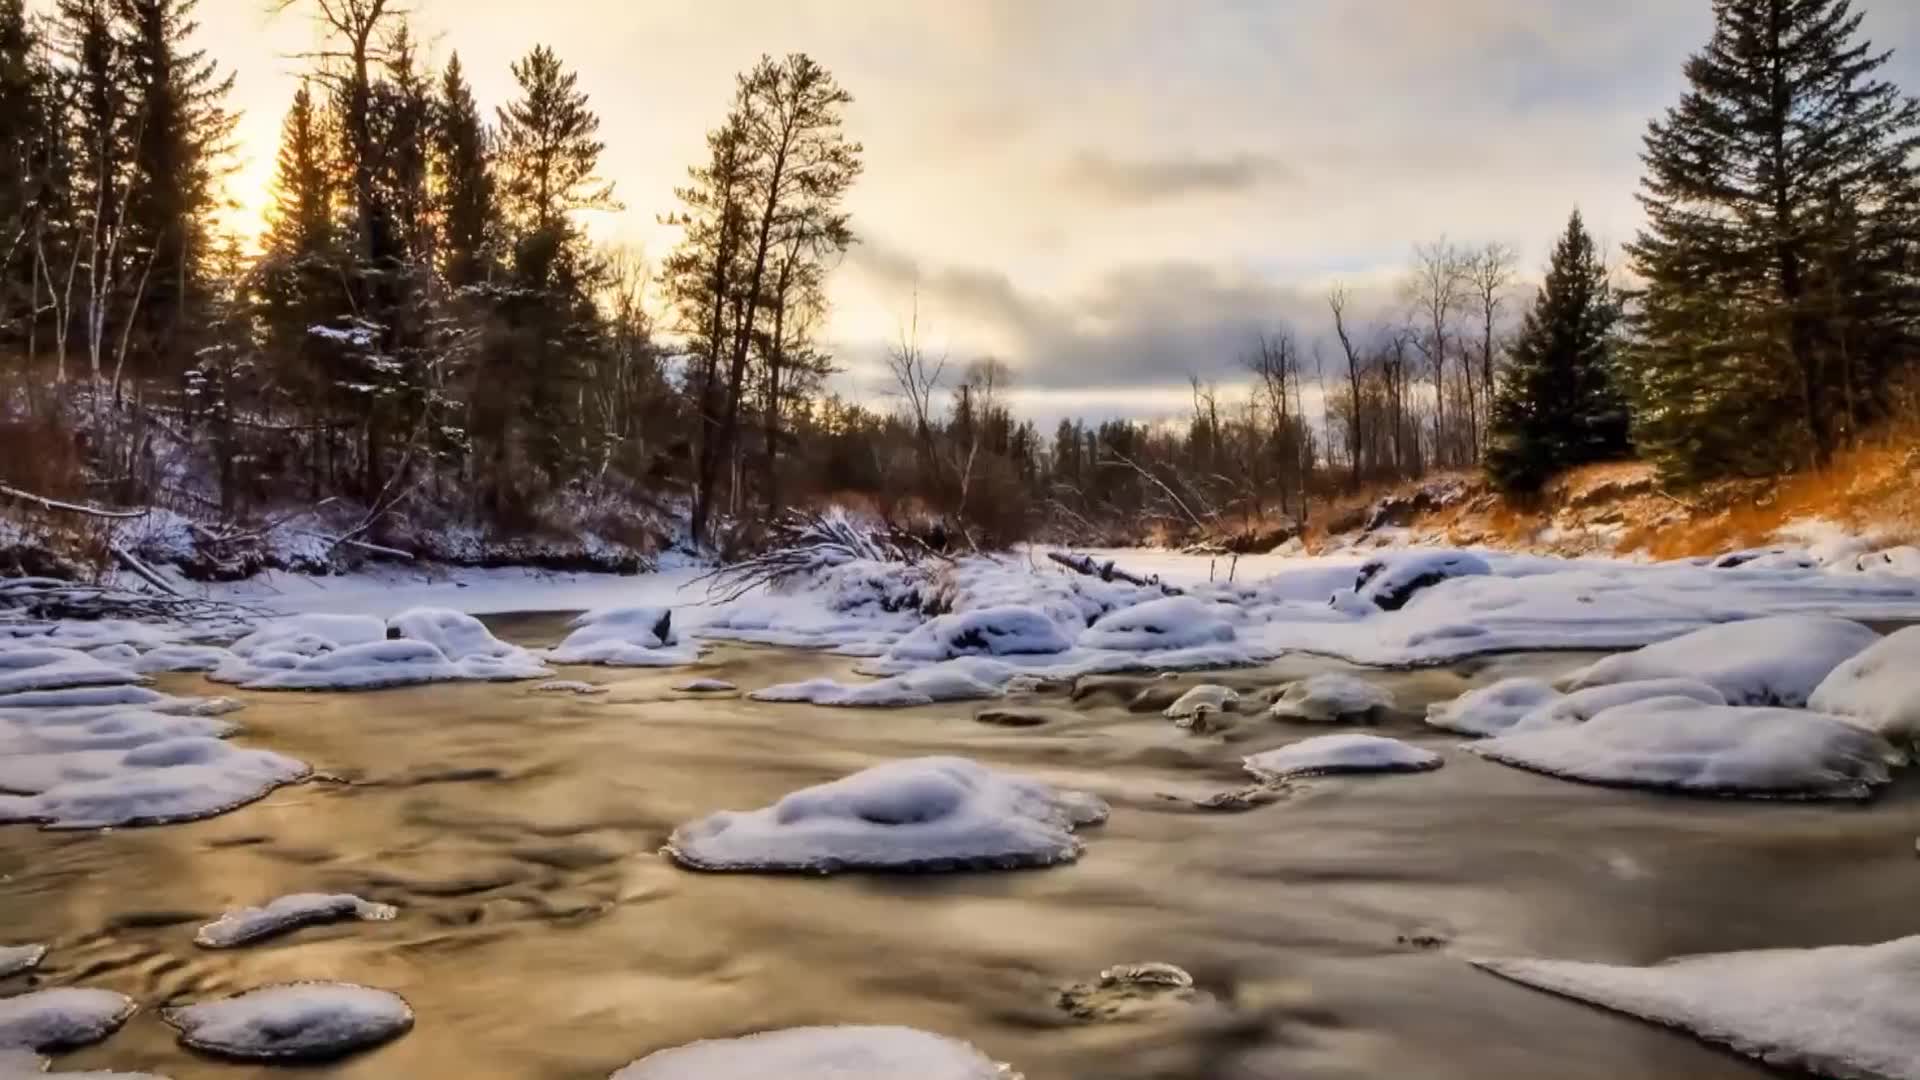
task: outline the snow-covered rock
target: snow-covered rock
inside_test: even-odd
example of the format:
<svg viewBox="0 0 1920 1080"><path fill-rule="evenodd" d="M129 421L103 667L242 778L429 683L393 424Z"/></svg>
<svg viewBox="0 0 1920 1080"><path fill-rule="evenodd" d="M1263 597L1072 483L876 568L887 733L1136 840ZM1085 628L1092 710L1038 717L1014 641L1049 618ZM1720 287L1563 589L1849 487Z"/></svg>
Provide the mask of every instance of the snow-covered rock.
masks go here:
<svg viewBox="0 0 1920 1080"><path fill-rule="evenodd" d="M1278 749L1248 756L1243 760L1247 771L1264 782L1275 783L1296 777L1350 773L1423 771L1438 768L1443 763L1439 755L1397 740L1368 734L1346 733L1315 737Z"/></svg>
<svg viewBox="0 0 1920 1080"><path fill-rule="evenodd" d="M388 619L389 633L397 633L400 638L428 642L449 660L458 661L476 658L519 661L530 658L526 650L496 638L481 621L471 615L443 608L415 607Z"/></svg>
<svg viewBox="0 0 1920 1080"><path fill-rule="evenodd" d="M1836 717L1789 709L1703 705L1692 698L1670 696L1639 701L1604 711L1583 724L1517 732L1474 744L1472 750L1492 760L1564 778L1606 785L1642 787L1700 794L1813 798L1863 798L1889 779L1888 763L1895 755L1890 745L1876 735Z"/></svg>
<svg viewBox="0 0 1920 1080"><path fill-rule="evenodd" d="M1083 647L1128 652L1142 652L1184 649L1234 642L1237 633L1229 618L1233 609L1224 605L1209 603L1186 595L1154 600L1113 611L1099 618L1081 635L1080 643Z"/></svg>
<svg viewBox="0 0 1920 1080"><path fill-rule="evenodd" d="M244 945L306 926L350 920L385 921L395 918L397 910L389 905L368 901L350 894L324 894L306 893L280 897L263 906L231 910L218 919L201 927L195 937L195 943L206 948L228 948Z"/></svg>
<svg viewBox="0 0 1920 1080"><path fill-rule="evenodd" d="M1437 550L1400 552L1369 561L1358 569L1353 590L1333 597L1333 606L1344 609L1399 611L1420 591L1452 578L1489 575L1492 571L1487 561L1478 555L1462 551Z"/></svg>
<svg viewBox="0 0 1920 1080"><path fill-rule="evenodd" d="M311 613L281 618L267 623L232 644L229 649L238 657L260 666L289 666L283 662L276 662L275 657L309 658L334 649L384 640L387 636L385 621L371 616Z"/></svg>
<svg viewBox="0 0 1920 1080"><path fill-rule="evenodd" d="M314 1060L334 1058L390 1040L411 1029L414 1014L403 998L390 992L346 983L310 982L270 986L251 990L226 999L165 1010L162 1018L177 1030L182 1043L192 1048L242 1060Z"/></svg>
<svg viewBox="0 0 1920 1080"><path fill-rule="evenodd" d="M406 639L384 640L346 646L303 660L289 669L260 671L240 683L244 688L259 690L367 690L427 683L457 681L510 681L542 678L552 673L525 651L506 657L472 655L455 662L427 641Z"/></svg>
<svg viewBox="0 0 1920 1080"><path fill-rule="evenodd" d="M1580 724L1607 710L1632 703L1659 698L1683 698L1705 705L1726 705L1726 698L1714 687L1692 679L1671 678L1593 686L1561 697L1532 710L1510 728L1515 731Z"/></svg>
<svg viewBox="0 0 1920 1080"><path fill-rule="evenodd" d="M104 990L68 987L42 990L0 1000L0 1049L29 1049L37 1051L52 1051L88 1045L100 1041L118 1029L135 1011L135 1003L124 995Z"/></svg>
<svg viewBox="0 0 1920 1080"><path fill-rule="evenodd" d="M786 1029L731 1039L708 1040L654 1053L615 1072L613 1080L887 1080L1019 1080L1010 1071L986 1058L970 1044L905 1027L835 1026Z"/></svg>
<svg viewBox="0 0 1920 1080"><path fill-rule="evenodd" d="M675 829L666 850L681 864L702 870L832 872L861 869L914 871L1043 866L1075 860L1083 848L1073 829L1106 820L1107 804L1088 794L1065 791L962 758L938 757L890 762L833 782L791 793L770 808L748 812L723 811Z"/></svg>
<svg viewBox="0 0 1920 1080"><path fill-rule="evenodd" d="M602 609L583 613L571 622L572 632L556 647L548 651L547 659L554 663L638 667L678 666L698 660L699 650L694 643L683 643L673 623L672 609L655 606L627 606Z"/></svg>
<svg viewBox="0 0 1920 1080"><path fill-rule="evenodd" d="M1862 724L1903 748L1920 743L1920 626L1905 628L1883 639L1837 666L1815 689L1808 703L1812 710L1841 716Z"/></svg>
<svg viewBox="0 0 1920 1080"><path fill-rule="evenodd" d="M0 979L36 968L47 953L46 946L37 944L19 946L0 946Z"/></svg>
<svg viewBox="0 0 1920 1080"><path fill-rule="evenodd" d="M1394 707L1394 699L1389 692L1361 678L1339 673L1323 673L1289 684L1269 709L1269 715L1273 718L1319 723L1377 722Z"/></svg>
<svg viewBox="0 0 1920 1080"><path fill-rule="evenodd" d="M1017 670L1006 664L980 657L964 657L867 683L843 683L826 677L771 686L749 693L752 700L779 703L807 703L831 707L894 708L918 706L941 702L997 698Z"/></svg>
<svg viewBox="0 0 1920 1080"><path fill-rule="evenodd" d="M1562 695L1550 685L1538 679L1520 677L1505 679L1469 692L1449 702L1429 705L1425 721L1432 727L1473 736L1490 736L1504 733L1529 714L1560 699Z"/></svg>
<svg viewBox="0 0 1920 1080"><path fill-rule="evenodd" d="M699 678L675 685L674 689L679 692L698 693L714 693L735 691L739 688L732 682L715 678Z"/></svg>
<svg viewBox="0 0 1920 1080"><path fill-rule="evenodd" d="M1909 577L1920 577L1920 547L1904 545L1860 555L1856 560L1856 567L1860 572Z"/></svg>
<svg viewBox="0 0 1920 1080"><path fill-rule="evenodd" d="M115 686L143 681L138 673L123 665L105 662L89 654L69 649L34 647L8 647L0 641L0 695L8 695L23 691L54 691L87 687ZM0 704L5 704L8 698L0 696Z"/></svg>
<svg viewBox="0 0 1920 1080"><path fill-rule="evenodd" d="M1773 1066L1837 1080L1920 1080L1920 1024L1915 1023L1914 1002L1920 999L1920 936L1877 945L1752 951L1686 957L1650 967L1529 959L1488 959L1475 961L1482 969L1520 983L1682 1030Z"/></svg>
<svg viewBox="0 0 1920 1080"><path fill-rule="evenodd" d="M1236 710L1240 697L1232 688L1213 684L1202 684L1191 688L1163 710L1163 715L1176 721L1189 720L1200 716Z"/></svg>
<svg viewBox="0 0 1920 1080"><path fill-rule="evenodd" d="M24 794L0 795L0 822L33 821L54 828L86 828L169 823L215 816L259 799L277 787L303 778L310 772L306 764L268 751L238 748L209 737L181 737L143 744L128 750L89 750L58 754L36 754L0 759L0 789Z"/></svg>
<svg viewBox="0 0 1920 1080"><path fill-rule="evenodd" d="M1733 705L1804 706L1816 687L1841 663L1875 644L1880 636L1858 622L1822 616L1790 615L1745 620L1709 627L1630 652L1608 657L1567 677L1563 686L1570 691L1617 683L1676 678L1691 679L1713 686Z"/></svg>
<svg viewBox="0 0 1920 1080"><path fill-rule="evenodd" d="M905 636L889 650L888 659L935 662L962 656L1048 655L1067 651L1073 644L1057 623L1038 609L1016 605L1002 605L936 617Z"/></svg>

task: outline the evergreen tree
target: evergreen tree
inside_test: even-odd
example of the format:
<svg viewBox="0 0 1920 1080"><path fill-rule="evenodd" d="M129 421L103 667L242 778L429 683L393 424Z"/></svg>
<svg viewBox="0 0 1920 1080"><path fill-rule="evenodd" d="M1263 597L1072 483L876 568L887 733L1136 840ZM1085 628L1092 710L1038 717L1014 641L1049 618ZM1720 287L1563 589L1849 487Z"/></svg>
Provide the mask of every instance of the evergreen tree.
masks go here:
<svg viewBox="0 0 1920 1080"><path fill-rule="evenodd" d="M27 18L23 0L0 0L0 342L12 344L28 340L34 320L33 301L36 270L33 260L33 231L38 215L35 149L44 132L41 79L35 60L37 37Z"/></svg>
<svg viewBox="0 0 1920 1080"><path fill-rule="evenodd" d="M434 170L437 216L441 226L440 248L442 272L449 284L456 289L488 280L496 260L499 229L488 131L466 81L457 52L450 57L441 81L434 132Z"/></svg>
<svg viewBox="0 0 1920 1080"><path fill-rule="evenodd" d="M132 264L128 318L134 319L141 337L136 355L150 363L152 373L179 373L191 359L192 328L211 293L209 272L211 217L217 208L215 185L225 168L235 119L223 102L233 83L231 74L223 78L212 60L188 43L198 26L190 17L199 0L112 0L126 64L130 173L125 199L124 247Z"/></svg>
<svg viewBox="0 0 1920 1080"><path fill-rule="evenodd" d="M1634 318L1639 340L1629 355L1637 444L1671 475L1685 478L1823 464L1877 399L1892 368L1910 356L1920 314L1915 272L1920 239L1920 104L1877 76L1890 57L1863 39L1851 0L1715 0L1713 39L1687 63L1688 92L1647 134L1642 198L1649 224L1629 250L1644 285Z"/></svg>
<svg viewBox="0 0 1920 1080"><path fill-rule="evenodd" d="M1577 209L1556 245L1546 279L1525 319L1492 406L1485 468L1495 485L1508 493L1531 493L1559 469L1623 456L1629 451L1628 412L1613 378L1612 345L1619 312L1604 265Z"/></svg>
<svg viewBox="0 0 1920 1080"><path fill-rule="evenodd" d="M409 27L402 22L391 36L384 59L385 78L374 87L372 117L376 132L374 143L379 155L376 165L377 182L392 215L396 262L423 267L430 262L434 245L429 184L429 161L434 124L434 102L430 85L418 68L416 52Z"/></svg>
<svg viewBox="0 0 1920 1080"><path fill-rule="evenodd" d="M501 191L505 216L514 233L513 258L520 282L542 288L554 284L556 274L580 269L563 265L584 253L584 245L571 216L576 211L617 209L612 185L595 175L604 144L596 138L600 122L577 83L577 75L565 69L552 49L537 45L526 57L511 66L521 97L498 113L498 157L504 180Z"/></svg>

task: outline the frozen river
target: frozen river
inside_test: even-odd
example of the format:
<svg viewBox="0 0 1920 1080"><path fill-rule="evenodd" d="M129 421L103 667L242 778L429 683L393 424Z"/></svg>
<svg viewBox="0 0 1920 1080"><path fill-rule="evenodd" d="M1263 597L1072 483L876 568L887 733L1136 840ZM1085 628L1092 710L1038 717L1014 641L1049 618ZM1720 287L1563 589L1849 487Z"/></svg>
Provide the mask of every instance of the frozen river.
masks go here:
<svg viewBox="0 0 1920 1080"><path fill-rule="evenodd" d="M241 742L293 755L325 775L222 817L179 826L68 834L0 826L0 922L7 938L51 947L34 985L87 985L125 992L144 1007L113 1039L57 1060L56 1069L142 1069L185 1080L268 1075L180 1050L155 1007L287 980L338 979L400 992L417 1014L413 1032L377 1050L299 1075L424 1080L596 1080L648 1052L694 1040L811 1023L902 1024L961 1038L1036 1080L1186 1078L1508 1078L1718 1080L1776 1074L1683 1035L1508 983L1473 968L1466 958L1518 954L1641 964L1680 954L1781 946L1875 943L1920 933L1914 837L1920 830L1920 782L1909 772L1864 806L1698 800L1578 785L1504 767L1461 751L1460 740L1401 717L1383 731L1442 753L1447 766L1429 774L1300 780L1283 800L1241 813L1200 812L1185 801L1244 785L1240 757L1300 739L1303 729L1250 714L1221 733L1189 734L1150 709L1203 680L1255 690L1340 664L1299 659L1215 675L1096 677L1075 700L1062 690L894 711L831 709L675 693L689 670L565 669L610 690L593 696L535 692L531 684L448 684L350 694L246 693ZM764 807L788 792L887 760L953 753L1103 796L1114 809L1076 864L1032 872L816 878L688 873L658 853L674 826L719 809ZM192 944L194 928L228 908L309 891L350 892L399 907L397 920L313 928L245 949L209 952ZM1176 963L1212 998L1109 1024L1076 1020L1056 1006L1057 991L1120 963ZM1560 675L1590 655L1512 655L1419 672L1373 673L1410 713L1506 675ZM723 644L696 671L750 688L816 676L851 677L852 659ZM494 617L502 638L542 646L564 633L559 616ZM156 685L174 693L218 693L198 675L165 675ZM983 724L978 712L1032 708L1030 728Z"/></svg>

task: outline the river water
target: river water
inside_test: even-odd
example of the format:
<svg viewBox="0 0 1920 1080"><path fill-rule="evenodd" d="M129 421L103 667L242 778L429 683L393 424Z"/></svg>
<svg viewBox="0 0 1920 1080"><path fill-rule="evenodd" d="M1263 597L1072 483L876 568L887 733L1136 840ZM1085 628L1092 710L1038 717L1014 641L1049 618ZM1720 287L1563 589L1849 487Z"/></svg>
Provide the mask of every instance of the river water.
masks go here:
<svg viewBox="0 0 1920 1080"><path fill-rule="evenodd" d="M250 694L240 741L300 756L333 779L290 788L228 816L183 826L76 834L0 829L0 941L52 946L34 985L87 985L124 991L144 1007L119 1035L56 1066L152 1070L183 1080L264 1076L290 1071L216 1062L179 1049L154 1008L283 980L338 979L396 990L414 1005L417 1027L394 1044L300 1076L429 1080L589 1080L664 1046L770 1028L821 1023L900 1023L966 1039L1035 1080L1400 1077L1721 1080L1774 1074L1686 1037L1506 983L1471 968L1466 956L1518 954L1639 963L1690 952L1883 941L1920 932L1920 786L1909 776L1869 807L1698 801L1580 786L1488 764L1406 720L1387 732L1444 751L1447 766L1429 774L1302 781L1282 801L1240 814L1201 812L1178 800L1243 786L1239 757L1314 733L1251 716L1223 735L1196 736L1126 704L1143 688L1169 697L1204 678L1252 690L1335 665L1312 661L1171 681L1114 679L1074 702L1061 692L1023 703L1053 710L1043 726L1015 729L976 723L980 703L885 711L834 710L675 694L689 671L567 671L612 689L593 697L535 692L529 684L432 686L362 694ZM1103 795L1115 809L1076 865L1035 872L823 879L683 873L657 852L674 825L721 808L747 809L883 760L953 752ZM312 928L250 948L212 953L190 943L195 926L225 909L299 891L347 891L400 906L396 922ZM1215 1001L1122 1023L1085 1024L1055 1008L1055 991L1116 964L1157 960L1184 966ZM1457 669L1377 674L1412 708L1508 674L1563 672L1583 656L1505 657ZM851 672L852 661L791 651L720 646L697 671L745 686ZM560 618L496 619L497 632L528 645L553 641ZM169 692L216 692L196 676L167 676Z"/></svg>

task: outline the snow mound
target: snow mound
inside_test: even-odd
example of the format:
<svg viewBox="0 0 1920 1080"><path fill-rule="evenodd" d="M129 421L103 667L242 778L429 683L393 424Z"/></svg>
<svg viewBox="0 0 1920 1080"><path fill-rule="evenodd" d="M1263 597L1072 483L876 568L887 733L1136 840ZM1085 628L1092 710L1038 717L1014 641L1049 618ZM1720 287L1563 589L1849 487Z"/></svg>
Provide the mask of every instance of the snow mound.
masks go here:
<svg viewBox="0 0 1920 1080"><path fill-rule="evenodd" d="M1727 704L1726 698L1714 687L1692 679L1671 678L1595 686L1566 695L1533 710L1512 727L1513 732L1587 723L1595 716L1612 708L1658 698L1683 698L1703 705L1718 706Z"/></svg>
<svg viewBox="0 0 1920 1080"><path fill-rule="evenodd" d="M613 1080L864 1080L1019 1080L1004 1066L993 1063L970 1045L952 1039L905 1027L836 1026L785 1029L732 1039L704 1041L651 1054L614 1073Z"/></svg>
<svg viewBox="0 0 1920 1080"><path fill-rule="evenodd" d="M574 628L567 638L546 654L550 662L564 664L592 664L629 667L676 666L694 662L700 653L696 644L682 642L672 623L672 609L655 606L629 606L590 611L575 618L570 625Z"/></svg>
<svg viewBox="0 0 1920 1080"><path fill-rule="evenodd" d="M1064 791L961 758L935 757L890 762L836 781L794 792L767 809L748 812L723 811L674 830L667 851L680 864L702 870L831 873L858 869L932 871L1045 866L1075 860L1083 849L1073 829L1106 820L1107 804L1088 794Z"/></svg>
<svg viewBox="0 0 1920 1080"><path fill-rule="evenodd" d="M310 982L262 987L222 1000L165 1010L162 1018L177 1030L181 1042L191 1048L243 1060L319 1060L339 1057L395 1038L411 1028L414 1014L403 998L391 992L344 983Z"/></svg>
<svg viewBox="0 0 1920 1080"><path fill-rule="evenodd" d="M386 623L372 616L325 614L304 614L273 620L232 644L229 651L248 661L266 666L276 666L271 659L277 655L305 659L333 649L380 641L386 639Z"/></svg>
<svg viewBox="0 0 1920 1080"><path fill-rule="evenodd" d="M1348 773L1424 771L1439 768L1443 762L1437 754L1394 739L1365 734L1348 733L1315 737L1278 749L1248 756L1244 760L1245 770L1264 782L1275 783L1296 777Z"/></svg>
<svg viewBox="0 0 1920 1080"><path fill-rule="evenodd" d="M25 755L0 760L0 789L24 794L0 795L0 822L36 821L50 828L92 828L173 823L218 815L259 799L279 786L304 778L310 771L305 764L268 751L236 748L211 737L182 737L147 743L128 750L93 750L61 754Z"/></svg>
<svg viewBox="0 0 1920 1080"><path fill-rule="evenodd" d="M1915 1023L1913 1005L1920 996L1920 937L1910 937L1879 945L1749 951L1681 958L1650 967L1526 959L1479 960L1478 967L1515 982L1676 1028L1774 1066L1842 1080L1920 1080L1920 1026Z"/></svg>
<svg viewBox="0 0 1920 1080"><path fill-rule="evenodd" d="M749 699L775 703L805 703L835 707L894 708L918 706L941 702L988 699L1002 696L1002 688L1017 672L1007 664L979 657L964 657L872 682L849 684L826 678L776 685L750 692Z"/></svg>
<svg viewBox="0 0 1920 1080"><path fill-rule="evenodd" d="M889 660L940 661L962 656L1060 654L1073 645L1061 628L1043 612L1026 606L1002 605L936 617L902 638L888 653Z"/></svg>
<svg viewBox="0 0 1920 1080"><path fill-rule="evenodd" d="M1467 552L1442 550L1398 553L1369 561L1359 568L1353 589L1333 597L1333 607L1360 612L1401 610L1421 590L1451 578L1489 575L1493 571L1485 559Z"/></svg>
<svg viewBox="0 0 1920 1080"><path fill-rule="evenodd" d="M29 647L7 647L0 642L0 695L26 691L54 691L86 687L115 686L143 681L137 673L120 664L109 663L83 652L61 648Z"/></svg>
<svg viewBox="0 0 1920 1080"><path fill-rule="evenodd" d="M1610 709L1577 726L1521 731L1475 744L1471 749L1491 760L1559 777L1606 785L1642 787L1700 794L1808 798L1863 798L1889 779L1888 762L1895 756L1891 746L1874 734L1838 718L1789 709L1703 705L1691 698L1670 696L1644 700Z"/></svg>
<svg viewBox="0 0 1920 1080"><path fill-rule="evenodd" d="M1163 711L1163 715L1174 720L1189 720L1203 715L1235 710L1240 699L1239 694L1230 688L1212 684L1202 684L1189 689Z"/></svg>
<svg viewBox="0 0 1920 1080"><path fill-rule="evenodd" d="M508 681L538 678L551 674L530 652L502 658L474 654L455 662L427 641L405 639L383 640L346 646L305 659L285 670L261 670L240 682L244 688L259 690L367 690L426 683L456 681Z"/></svg>
<svg viewBox="0 0 1920 1080"><path fill-rule="evenodd" d="M1081 635L1080 643L1083 647L1128 652L1175 650L1236 641L1236 632L1228 617L1233 610L1225 605L1208 603L1192 597L1180 596L1154 600L1113 611L1099 618Z"/></svg>
<svg viewBox="0 0 1920 1080"><path fill-rule="evenodd" d="M77 687L57 690L24 691L0 697L0 716L22 714L28 711L57 710L92 710L96 713L131 707L174 715L213 716L235 711L243 706L231 699L222 697L208 699L177 697L135 685Z"/></svg>
<svg viewBox="0 0 1920 1080"><path fill-rule="evenodd" d="M1269 715L1275 718L1320 723L1376 722L1395 705L1389 692L1360 678L1338 673L1326 673L1295 682L1286 687L1270 708Z"/></svg>
<svg viewBox="0 0 1920 1080"><path fill-rule="evenodd" d="M121 994L99 989L58 988L37 991L0 1000L0 1049L30 1049L38 1051L52 1051L88 1045L100 1041L118 1029L135 1011L134 1001Z"/></svg>
<svg viewBox="0 0 1920 1080"><path fill-rule="evenodd" d="M398 911L390 905L371 902L349 894L293 894L276 899L264 906L228 911L217 920L202 926L195 937L195 943L206 948L229 948L247 944L307 926L348 920L387 921L396 917Z"/></svg>
<svg viewBox="0 0 1920 1080"><path fill-rule="evenodd" d="M205 716L177 716L138 708L108 709L24 710L0 712L0 754L10 758L26 755L57 754L77 751L127 749L155 741L192 736L218 738L231 734L238 728L230 722Z"/></svg>
<svg viewBox="0 0 1920 1080"><path fill-rule="evenodd" d="M140 655L133 663L134 670L143 673L174 672L210 672L236 661L236 655L229 650L215 646L178 644L160 646Z"/></svg>
<svg viewBox="0 0 1920 1080"><path fill-rule="evenodd" d="M1506 679L1469 692L1449 702L1429 706L1425 722L1432 727L1472 736L1490 736L1503 733L1535 710L1552 704L1563 696L1551 686L1540 680L1522 677Z"/></svg>
<svg viewBox="0 0 1920 1080"><path fill-rule="evenodd" d="M1838 665L1875 644L1880 638L1873 630L1849 620L1821 616L1789 615L1746 620L1713 626L1602 660L1569 676L1564 685L1568 691L1618 683L1674 678L1693 679L1715 687L1731 705L1804 706L1815 689Z"/></svg>
<svg viewBox="0 0 1920 1080"><path fill-rule="evenodd" d="M1855 720L1900 746L1920 745L1920 625L1896 632L1840 664L1817 686L1809 701L1809 708Z"/></svg>
<svg viewBox="0 0 1920 1080"><path fill-rule="evenodd" d="M0 979L36 968L44 957L47 951L44 945L35 944L23 946L0 946Z"/></svg>
<svg viewBox="0 0 1920 1080"><path fill-rule="evenodd" d="M739 689L734 683L724 680L713 678L699 678L676 685L674 689L679 692L704 693L730 692Z"/></svg>

